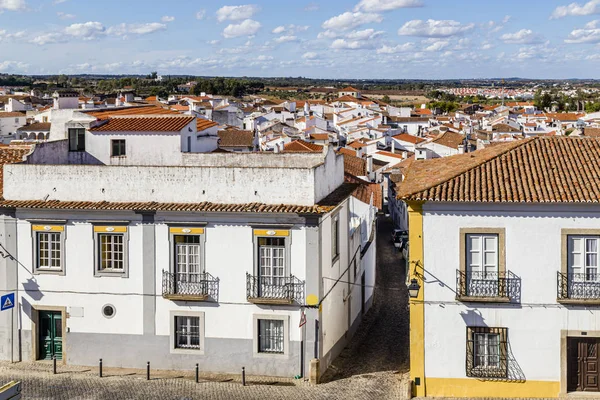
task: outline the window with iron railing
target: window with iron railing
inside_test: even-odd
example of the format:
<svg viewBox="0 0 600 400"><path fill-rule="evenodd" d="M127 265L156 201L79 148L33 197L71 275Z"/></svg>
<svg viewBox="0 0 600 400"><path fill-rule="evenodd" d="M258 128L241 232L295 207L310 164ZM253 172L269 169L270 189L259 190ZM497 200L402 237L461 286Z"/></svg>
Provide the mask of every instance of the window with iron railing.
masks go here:
<svg viewBox="0 0 600 400"><path fill-rule="evenodd" d="M567 235L567 262L566 271L558 272L557 279L557 296L559 300L600 300L600 272L599 268L600 236L594 235Z"/></svg>
<svg viewBox="0 0 600 400"><path fill-rule="evenodd" d="M468 377L489 378L506 378L508 371L507 355L508 353L507 328L477 327L467 327L467 335L466 374Z"/></svg>

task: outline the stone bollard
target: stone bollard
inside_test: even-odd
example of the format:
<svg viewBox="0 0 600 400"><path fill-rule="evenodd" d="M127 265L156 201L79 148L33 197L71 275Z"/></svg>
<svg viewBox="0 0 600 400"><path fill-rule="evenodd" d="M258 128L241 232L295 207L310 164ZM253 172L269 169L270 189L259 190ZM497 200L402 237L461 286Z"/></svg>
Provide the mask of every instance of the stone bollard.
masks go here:
<svg viewBox="0 0 600 400"><path fill-rule="evenodd" d="M312 359L310 362L309 378L309 382L312 384L319 384L320 376L320 360L318 359Z"/></svg>

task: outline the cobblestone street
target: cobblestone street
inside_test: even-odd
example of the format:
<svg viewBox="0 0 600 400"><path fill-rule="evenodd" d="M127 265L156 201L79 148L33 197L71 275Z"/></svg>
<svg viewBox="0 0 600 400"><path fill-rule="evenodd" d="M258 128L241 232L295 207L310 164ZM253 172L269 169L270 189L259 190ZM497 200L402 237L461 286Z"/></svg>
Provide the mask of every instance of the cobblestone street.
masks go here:
<svg viewBox="0 0 600 400"><path fill-rule="evenodd" d="M389 218L380 217L378 223L377 262L377 284L373 306L366 316L353 339L323 377L324 383L314 386L300 380L276 379L265 377L247 377L247 386L242 386L240 375L202 375L199 384L194 383L193 371L181 372L152 371L151 381L145 381L145 370L105 369L103 378L98 377L97 368L69 366L59 366L57 375L52 375L52 365L46 362L10 364L0 362L0 382L18 380L23 382L23 399L250 399L405 399L407 394L408 348L408 321L407 294L404 282L404 267L399 254L390 242L392 223Z"/></svg>

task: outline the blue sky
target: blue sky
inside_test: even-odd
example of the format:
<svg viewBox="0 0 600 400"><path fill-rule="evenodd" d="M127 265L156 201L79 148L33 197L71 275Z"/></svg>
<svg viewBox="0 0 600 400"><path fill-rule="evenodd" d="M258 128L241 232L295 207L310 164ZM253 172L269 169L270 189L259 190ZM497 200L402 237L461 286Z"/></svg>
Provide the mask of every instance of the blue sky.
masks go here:
<svg viewBox="0 0 600 400"><path fill-rule="evenodd" d="M569 0L492 1L470 0L259 0L244 2L189 0L156 1L152 0L0 0L0 72L37 74L74 73L147 73L155 70L162 74L183 74L225 76L301 76L321 78L400 78L420 79L508 77L553 78L600 78L600 0L573 2Z"/></svg>

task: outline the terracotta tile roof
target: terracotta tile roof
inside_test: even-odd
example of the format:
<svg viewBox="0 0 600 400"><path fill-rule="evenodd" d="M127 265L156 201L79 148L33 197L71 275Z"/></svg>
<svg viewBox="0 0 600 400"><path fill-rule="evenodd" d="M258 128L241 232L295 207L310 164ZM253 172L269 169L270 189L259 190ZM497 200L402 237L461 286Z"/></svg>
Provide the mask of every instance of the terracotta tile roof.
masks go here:
<svg viewBox="0 0 600 400"><path fill-rule="evenodd" d="M38 200L8 200L0 199L0 208L52 209L78 210L103 210L112 211L121 210L144 211L200 212L259 213L323 214L332 211L337 205L355 192L362 185L357 183L344 183L316 204L308 206L278 204L280 205L272 205L260 203L230 204L222 204L206 202L196 203L168 203L146 202L112 202L62 201L52 200L48 201ZM0 152L0 163L3 158Z"/></svg>
<svg viewBox="0 0 600 400"><path fill-rule="evenodd" d="M544 115L548 118L550 119L562 121L576 121L580 118L584 117L586 115L582 113L545 113Z"/></svg>
<svg viewBox="0 0 600 400"><path fill-rule="evenodd" d="M159 115L164 114L177 115L181 115L176 111L165 108L152 105L153 106L139 106L122 108L108 109L97 111L90 111L80 110L83 112L100 120L104 120L116 116L149 115Z"/></svg>
<svg viewBox="0 0 600 400"><path fill-rule="evenodd" d="M521 132L520 130L513 127L507 124L500 123L492 126L492 131L495 132Z"/></svg>
<svg viewBox="0 0 600 400"><path fill-rule="evenodd" d="M400 117L390 116L389 119L390 121L398 123L423 122L429 122L430 118L428 117Z"/></svg>
<svg viewBox="0 0 600 400"><path fill-rule="evenodd" d="M218 125L218 123L213 121L202 118L197 118L197 132L201 132L202 131Z"/></svg>
<svg viewBox="0 0 600 400"><path fill-rule="evenodd" d="M22 132L31 132L50 131L51 125L51 123L47 122L37 122L18 128L17 131Z"/></svg>
<svg viewBox="0 0 600 400"><path fill-rule="evenodd" d="M354 141L347 146L357 149L365 147L369 146L368 145L368 144L357 140L355 141Z"/></svg>
<svg viewBox="0 0 600 400"><path fill-rule="evenodd" d="M345 155L356 156L356 151L351 149L345 148L339 148L337 151L337 152Z"/></svg>
<svg viewBox="0 0 600 400"><path fill-rule="evenodd" d="M462 145L465 138L465 136L459 133L454 132L450 131L446 131L437 136L432 142L440 145L455 149L459 146Z"/></svg>
<svg viewBox="0 0 600 400"><path fill-rule="evenodd" d="M3 189L3 165L21 162L26 155L31 151L31 146L27 145L20 145L18 146L0 146L0 196L2 195Z"/></svg>
<svg viewBox="0 0 600 400"><path fill-rule="evenodd" d="M361 101L357 98L353 96L347 95L345 95L340 97L333 101L342 102L355 102L357 103Z"/></svg>
<svg viewBox="0 0 600 400"><path fill-rule="evenodd" d="M582 135L588 137L600 137L600 128L590 127L584 127L582 131Z"/></svg>
<svg viewBox="0 0 600 400"><path fill-rule="evenodd" d="M178 104L174 105L169 107L172 109L178 111L185 111L183 112L189 111L189 106L182 105Z"/></svg>
<svg viewBox="0 0 600 400"><path fill-rule="evenodd" d="M411 200L473 202L565 202L600 203L600 139L595 138L554 136L528 139L500 144L471 153L432 160L416 161L409 168L406 179L399 188L398 198Z"/></svg>
<svg viewBox="0 0 600 400"><path fill-rule="evenodd" d="M26 116L25 113L19 112L0 112L0 118L9 118L24 117Z"/></svg>
<svg viewBox="0 0 600 400"><path fill-rule="evenodd" d="M400 159L404 159L404 157L400 154L398 154L386 151L381 150L379 151L378 151L374 154L380 154L384 156L397 158Z"/></svg>
<svg viewBox="0 0 600 400"><path fill-rule="evenodd" d="M359 92L359 90L351 86L349 86L342 89L339 89L338 92Z"/></svg>
<svg viewBox="0 0 600 400"><path fill-rule="evenodd" d="M150 96L144 99L147 101L156 101L158 100L157 97L158 96Z"/></svg>
<svg viewBox="0 0 600 400"><path fill-rule="evenodd" d="M425 141L425 139L406 133L396 135L392 137L392 138L397 140L415 144L417 144Z"/></svg>
<svg viewBox="0 0 600 400"><path fill-rule="evenodd" d="M350 123L355 122L357 121L365 118L364 116L360 116L358 117L350 118L350 119L343 121L337 123L338 126L344 125Z"/></svg>
<svg viewBox="0 0 600 400"><path fill-rule="evenodd" d="M90 129L91 132L104 132L108 131L115 132L139 132L143 131L148 132L178 132L193 121L196 117L178 115L176 116L143 116L121 117L110 118L108 121L99 126Z"/></svg>
<svg viewBox="0 0 600 400"><path fill-rule="evenodd" d="M312 133L314 134L310 134L310 139L315 140L329 140L329 135L325 133Z"/></svg>
<svg viewBox="0 0 600 400"><path fill-rule="evenodd" d="M337 152L344 155L344 172L356 176L365 176L367 173L367 163L365 159L357 157L353 155L345 154L340 151Z"/></svg>
<svg viewBox="0 0 600 400"><path fill-rule="evenodd" d="M217 133L220 139L219 146L222 147L238 147L253 148L254 144L254 134L252 131L233 129L229 129L225 130L222 130Z"/></svg>
<svg viewBox="0 0 600 400"><path fill-rule="evenodd" d="M323 152L323 146L311 143L301 140L295 140L291 142L284 145L284 152Z"/></svg>
<svg viewBox="0 0 600 400"><path fill-rule="evenodd" d="M369 204L373 197L373 205L379 209L381 208L383 203L382 201L383 193L382 186L377 183L373 183L369 182L351 174L345 173L344 181L348 183L359 184L359 186L353 191L352 195L364 203Z"/></svg>

